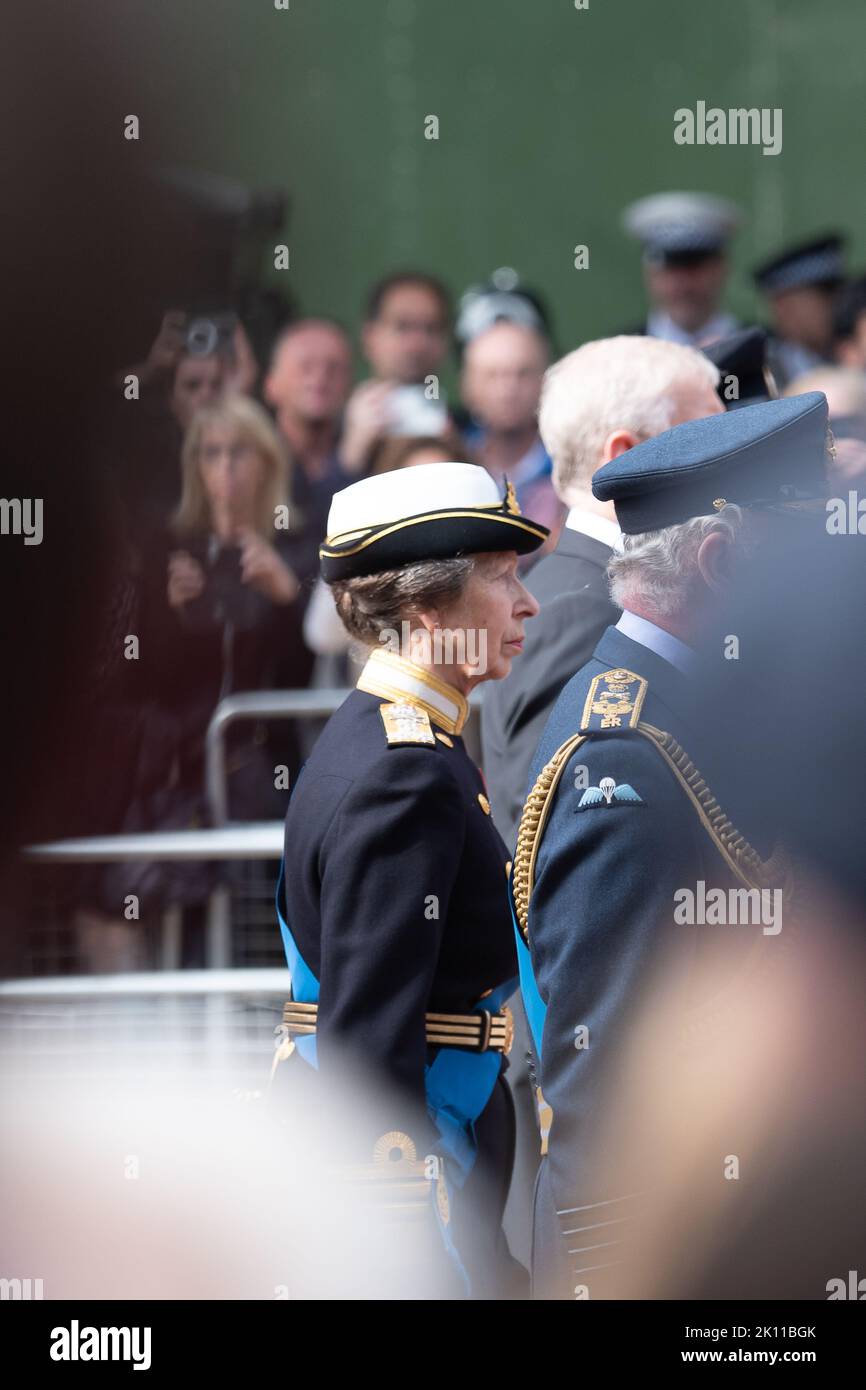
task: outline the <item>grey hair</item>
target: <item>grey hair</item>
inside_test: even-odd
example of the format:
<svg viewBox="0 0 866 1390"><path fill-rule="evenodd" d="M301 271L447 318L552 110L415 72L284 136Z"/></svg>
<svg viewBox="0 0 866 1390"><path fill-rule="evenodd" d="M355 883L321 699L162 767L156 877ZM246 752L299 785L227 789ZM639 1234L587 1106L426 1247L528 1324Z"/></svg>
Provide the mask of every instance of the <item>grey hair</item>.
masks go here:
<svg viewBox="0 0 866 1390"><path fill-rule="evenodd" d="M559 498L568 501L577 490L589 488L591 477L601 463L605 440L614 430L625 429L643 440L657 435L672 425L683 392L714 391L719 381L719 369L698 349L647 337L622 335L585 343L549 368L544 378L539 409L539 432L553 463L553 483Z"/></svg>
<svg viewBox="0 0 866 1390"><path fill-rule="evenodd" d="M336 581L331 584L337 611L348 634L366 647L377 644L382 632L399 630L401 622L428 608L441 607L459 600L472 573L488 556L471 555L444 559L423 561L371 575Z"/></svg>
<svg viewBox="0 0 866 1390"><path fill-rule="evenodd" d="M608 564L611 599L620 607L627 607L629 598L639 597L642 605L658 617L670 617L680 609L697 574L697 554L703 539L714 530L727 530L732 541L742 542L745 516L739 506L730 502L716 514L692 518L683 523L657 530L622 537L622 550L614 552Z"/></svg>

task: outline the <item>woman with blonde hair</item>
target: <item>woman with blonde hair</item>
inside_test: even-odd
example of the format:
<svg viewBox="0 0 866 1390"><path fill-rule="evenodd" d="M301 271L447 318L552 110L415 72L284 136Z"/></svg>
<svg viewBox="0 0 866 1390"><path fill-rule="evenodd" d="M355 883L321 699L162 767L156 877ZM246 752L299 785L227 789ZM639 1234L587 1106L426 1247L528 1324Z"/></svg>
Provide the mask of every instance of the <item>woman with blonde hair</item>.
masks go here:
<svg viewBox="0 0 866 1390"><path fill-rule="evenodd" d="M182 498L167 531L168 558L154 561L140 647L139 689L148 701L148 734L137 781L133 820L135 828L197 824L208 817L203 795L205 735L216 705L230 693L268 688L305 688L312 660L304 645L300 626L316 559L316 537L309 536L291 503L289 463L278 435L264 409L248 398L230 395L199 410L191 419L182 448ZM236 820L284 816L287 792L275 790L274 766L285 765L291 780L300 761L293 725L284 721L272 727L243 721L228 732L229 812ZM181 866L161 869L156 877L164 899L200 900L206 890L205 875Z"/></svg>
<svg viewBox="0 0 866 1390"><path fill-rule="evenodd" d="M190 424L182 448L182 496L171 526L180 540L191 540L200 551L202 539L206 536L208 557L213 565L220 551L236 549L241 580L275 602L285 605L298 596L299 582L288 561L280 555L275 543L278 535L297 535L300 528L289 499L289 460L281 440L265 411L253 401L241 396L229 396L196 412ZM203 593L206 578L203 565L183 548L170 558L168 595L170 606L179 610Z"/></svg>

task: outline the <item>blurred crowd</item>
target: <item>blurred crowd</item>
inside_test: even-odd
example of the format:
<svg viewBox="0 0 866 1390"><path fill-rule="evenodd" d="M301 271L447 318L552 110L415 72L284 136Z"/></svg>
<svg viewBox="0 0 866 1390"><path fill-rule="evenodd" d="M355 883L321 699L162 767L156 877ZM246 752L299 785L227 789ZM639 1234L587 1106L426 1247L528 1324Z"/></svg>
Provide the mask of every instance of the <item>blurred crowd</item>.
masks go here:
<svg viewBox="0 0 866 1390"><path fill-rule="evenodd" d="M89 828L104 833L206 825L209 815L204 788L206 731L217 704L232 692L343 686L353 679L353 656L329 591L316 576L333 493L368 474L445 460L466 461L513 485L520 509L552 530L545 550L523 559L526 568L555 546L569 503L556 490L550 455L539 432L538 405L546 370L572 343L555 345L548 306L512 269L504 266L455 301L444 281L422 269L397 270L369 288L356 324L313 315L291 318L258 353L242 319L230 311L197 315L167 306L142 361L119 367L106 451L114 486L115 584L100 619L106 652L125 652L99 675L110 695L100 715L112 775L94 780ZM754 274L764 305L760 372L775 394L820 388L828 395L841 479L866 474L866 277L848 277L842 237L830 233L776 255ZM642 334L707 350L725 375L724 345L744 329L725 309L729 243L738 220L728 205L701 195L660 195L629 208L625 225L642 243L648 312L639 324L610 331ZM302 721L238 721L228 736L228 811L231 820L279 819L316 727ZM152 904L203 905L214 882L210 867L186 865L118 866L93 874L81 920L105 960L105 922L126 894L141 890Z"/></svg>

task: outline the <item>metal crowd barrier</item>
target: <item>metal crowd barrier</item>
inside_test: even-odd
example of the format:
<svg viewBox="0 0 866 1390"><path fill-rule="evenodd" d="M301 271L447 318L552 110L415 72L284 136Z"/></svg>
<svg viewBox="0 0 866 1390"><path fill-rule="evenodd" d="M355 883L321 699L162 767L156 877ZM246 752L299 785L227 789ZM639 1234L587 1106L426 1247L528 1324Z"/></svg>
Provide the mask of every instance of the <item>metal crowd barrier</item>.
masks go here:
<svg viewBox="0 0 866 1390"><path fill-rule="evenodd" d="M37 1078L44 1073L74 1079L157 1076L166 1080L208 1075L223 1089L228 1085L246 1092L264 1090L273 1056L274 1027L279 1023L289 981L285 969L247 969L189 970L0 981L0 1064L5 1078Z"/></svg>
<svg viewBox="0 0 866 1390"><path fill-rule="evenodd" d="M64 840L30 847L24 853L34 863L104 863L128 861L179 861L280 860L283 849L283 821L272 821L203 829L140 833ZM206 948L206 960L209 969L227 969L231 964L230 890L221 886L211 894L208 905ZM170 906L162 916L160 958L164 970L176 969L180 963L180 913Z"/></svg>
<svg viewBox="0 0 866 1390"><path fill-rule="evenodd" d="M129 860L280 860L283 843L282 821L229 824L225 732L236 721L287 718L320 718L330 716L349 694L348 689L329 689L294 691L266 691L235 694L219 702L206 733L206 793L214 828L78 838L27 847L23 854L34 863L105 863ZM210 896L207 918L206 962L209 970L227 970L231 964L231 901L229 888L219 888ZM176 969L180 961L180 923L178 910L169 907L163 917L160 954L163 970ZM479 710L481 703L480 692L474 692L470 701L471 717L464 732L468 749L478 759L480 751Z"/></svg>
<svg viewBox="0 0 866 1390"><path fill-rule="evenodd" d="M349 693L348 689L323 688L319 690L295 691L267 691L236 694L222 700L212 716L206 737L206 791L214 825L224 825L228 818L225 736L230 724L245 719L259 720L279 718L318 718L330 716L343 702ZM480 688L470 697L470 715L465 732L466 745L476 760L480 760L480 744L479 715L482 704L482 696Z"/></svg>
<svg viewBox="0 0 866 1390"><path fill-rule="evenodd" d="M207 798L214 825L224 825L228 819L228 807L225 736L230 725L240 720L260 720L280 718L320 718L330 716L343 702L349 693L348 689L331 689L292 691L266 691L234 694L222 700L214 712L207 731L205 777Z"/></svg>

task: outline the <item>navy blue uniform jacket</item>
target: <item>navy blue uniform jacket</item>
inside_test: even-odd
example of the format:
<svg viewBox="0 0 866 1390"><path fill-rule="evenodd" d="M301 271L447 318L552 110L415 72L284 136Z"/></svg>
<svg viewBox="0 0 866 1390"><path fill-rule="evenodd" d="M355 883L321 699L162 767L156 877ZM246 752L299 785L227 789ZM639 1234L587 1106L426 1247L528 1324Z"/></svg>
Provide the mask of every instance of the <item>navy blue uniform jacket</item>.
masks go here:
<svg viewBox="0 0 866 1390"><path fill-rule="evenodd" d="M488 991L518 974L508 899L506 848L480 798L485 793L482 777L457 734L429 746L388 746L380 712L382 697L355 689L330 720L305 765L291 799L285 829L286 913L298 948L320 983L317 1040L319 1070L325 1074L343 1051L406 1101L406 1112L388 1114L391 1126L410 1135L422 1154L437 1136L418 1134L417 1112L425 1113L424 1071L438 1051L425 1040L425 1012L468 1013Z"/></svg>

